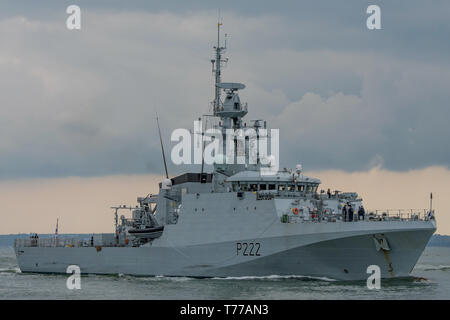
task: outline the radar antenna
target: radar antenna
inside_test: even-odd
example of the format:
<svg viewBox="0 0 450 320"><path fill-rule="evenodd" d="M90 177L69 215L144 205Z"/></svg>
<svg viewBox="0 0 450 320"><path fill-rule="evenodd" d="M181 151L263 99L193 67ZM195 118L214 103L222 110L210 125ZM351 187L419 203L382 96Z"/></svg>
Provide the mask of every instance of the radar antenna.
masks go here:
<svg viewBox="0 0 450 320"><path fill-rule="evenodd" d="M160 141L162 154L165 170L167 180L168 179L169 179L167 166L166 161L164 148L162 140L161 132L159 124L158 116L156 113L156 118L158 129Z"/></svg>
<svg viewBox="0 0 450 320"><path fill-rule="evenodd" d="M222 59L222 55L226 49L226 41L223 47L220 46L220 28L222 24L219 19L217 26L217 46L214 46L215 53L215 59L212 59L211 61L213 68L213 73L215 73L215 98L213 103L214 107L214 116L216 112L220 105L220 89L217 85L221 83L221 63L226 61L229 59Z"/></svg>

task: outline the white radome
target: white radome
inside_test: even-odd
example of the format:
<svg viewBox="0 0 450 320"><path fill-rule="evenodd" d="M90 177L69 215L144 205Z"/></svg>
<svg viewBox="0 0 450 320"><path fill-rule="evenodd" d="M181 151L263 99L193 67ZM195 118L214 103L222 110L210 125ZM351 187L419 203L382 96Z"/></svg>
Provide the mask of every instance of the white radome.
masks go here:
<svg viewBox="0 0 450 320"><path fill-rule="evenodd" d="M165 179L162 181L162 185L161 188L165 190L168 190L172 188L172 181L169 179Z"/></svg>

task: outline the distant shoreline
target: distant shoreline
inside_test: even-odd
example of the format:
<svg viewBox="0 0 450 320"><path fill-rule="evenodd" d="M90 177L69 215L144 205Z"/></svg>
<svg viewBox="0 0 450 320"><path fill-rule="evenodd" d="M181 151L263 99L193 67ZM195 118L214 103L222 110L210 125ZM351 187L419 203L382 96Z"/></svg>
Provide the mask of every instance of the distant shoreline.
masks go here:
<svg viewBox="0 0 450 320"><path fill-rule="evenodd" d="M436 234L432 236L432 237L427 245L427 246L434 247L450 247L450 236L448 235L444 235Z"/></svg>
<svg viewBox="0 0 450 320"><path fill-rule="evenodd" d="M427 245L429 247L450 247L450 235L446 235L434 234ZM0 235L0 247L12 247L14 244L14 238L28 238L30 234L6 234L4 235ZM64 238L66 237L71 238L83 238L87 239L91 237L92 234L60 234L59 237ZM54 236L54 234L39 234L39 237L44 238L50 238Z"/></svg>

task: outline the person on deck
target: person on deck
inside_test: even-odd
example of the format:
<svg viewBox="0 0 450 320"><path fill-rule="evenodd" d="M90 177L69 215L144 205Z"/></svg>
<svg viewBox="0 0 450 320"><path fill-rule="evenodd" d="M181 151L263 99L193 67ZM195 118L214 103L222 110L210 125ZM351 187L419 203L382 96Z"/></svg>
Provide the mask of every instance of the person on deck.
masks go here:
<svg viewBox="0 0 450 320"><path fill-rule="evenodd" d="M348 221L347 210L345 203L342 208L342 216L344 220L344 221Z"/></svg>
<svg viewBox="0 0 450 320"><path fill-rule="evenodd" d="M360 220L364 220L365 212L365 210L362 205L359 207L358 214L358 219Z"/></svg>
<svg viewBox="0 0 450 320"><path fill-rule="evenodd" d="M353 221L354 210L351 205L350 203L349 207L348 212L349 221Z"/></svg>

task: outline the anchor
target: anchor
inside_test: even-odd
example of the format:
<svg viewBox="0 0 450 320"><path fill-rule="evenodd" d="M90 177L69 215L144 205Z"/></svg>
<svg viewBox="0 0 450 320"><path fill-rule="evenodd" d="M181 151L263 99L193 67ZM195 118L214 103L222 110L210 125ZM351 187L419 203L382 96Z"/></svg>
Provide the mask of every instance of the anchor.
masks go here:
<svg viewBox="0 0 450 320"><path fill-rule="evenodd" d="M374 234L373 237L375 245L377 251L383 250L384 251L390 251L389 243L388 242L384 235L383 234L379 236L380 238L378 239Z"/></svg>
<svg viewBox="0 0 450 320"><path fill-rule="evenodd" d="M381 250L383 253L387 264L389 269L388 270L392 278L394 276L392 262L390 261L389 252L391 250L389 244L387 240L383 234L382 234L377 237L376 235L373 235L373 238L375 245L376 250L379 251Z"/></svg>

